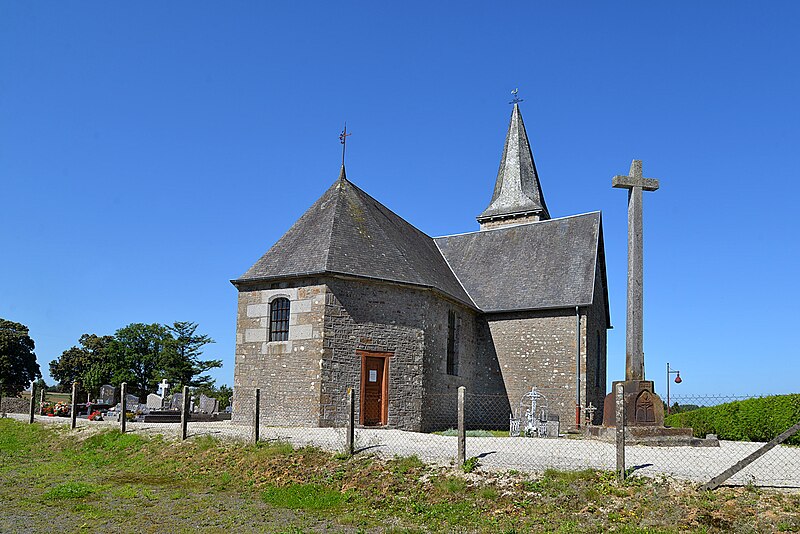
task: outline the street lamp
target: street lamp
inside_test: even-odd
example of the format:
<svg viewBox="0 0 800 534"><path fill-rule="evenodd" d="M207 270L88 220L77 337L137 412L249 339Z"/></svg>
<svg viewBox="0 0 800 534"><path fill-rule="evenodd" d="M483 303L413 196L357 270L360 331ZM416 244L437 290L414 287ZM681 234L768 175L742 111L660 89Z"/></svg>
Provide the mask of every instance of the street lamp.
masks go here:
<svg viewBox="0 0 800 534"><path fill-rule="evenodd" d="M667 415L669 415L671 410L670 401L670 374L676 374L675 383L679 384L683 381L680 376L680 371L671 369L669 364L667 361L666 390L667 388Z"/></svg>

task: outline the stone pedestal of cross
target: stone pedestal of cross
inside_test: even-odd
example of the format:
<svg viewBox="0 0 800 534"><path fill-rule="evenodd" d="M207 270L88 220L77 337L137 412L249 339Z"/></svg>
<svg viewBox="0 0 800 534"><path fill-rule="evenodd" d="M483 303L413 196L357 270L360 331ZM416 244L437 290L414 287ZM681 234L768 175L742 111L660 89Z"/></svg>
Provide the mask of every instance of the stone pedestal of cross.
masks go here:
<svg viewBox="0 0 800 534"><path fill-rule="evenodd" d="M613 382L612 391L621 383L624 390L624 417L626 426L663 427L664 414L663 405L659 397L655 394L653 381L645 381L643 342L643 218L642 195L643 191L655 191L660 187L657 179L643 177L641 160L633 160L628 176L615 176L612 181L612 187L628 189L628 259L626 325L626 380ZM615 395L611 393L605 398L603 424L607 426L615 426Z"/></svg>

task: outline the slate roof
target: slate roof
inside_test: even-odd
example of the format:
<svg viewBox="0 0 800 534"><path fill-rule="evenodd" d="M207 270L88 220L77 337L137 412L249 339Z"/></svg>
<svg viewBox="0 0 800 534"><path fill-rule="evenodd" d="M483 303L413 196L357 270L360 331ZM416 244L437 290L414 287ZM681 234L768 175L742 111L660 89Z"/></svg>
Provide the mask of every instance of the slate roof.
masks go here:
<svg viewBox="0 0 800 534"><path fill-rule="evenodd" d="M587 214L437 238L435 242L474 303L484 312L494 312L582 306L591 304L593 300L595 269L601 245L601 216L599 211Z"/></svg>
<svg viewBox="0 0 800 534"><path fill-rule="evenodd" d="M473 303L443 258L432 238L417 229L349 181L342 167L340 177L268 251L245 273L232 283L292 277L313 274L340 274L399 282L432 288L472 307Z"/></svg>
<svg viewBox="0 0 800 534"><path fill-rule="evenodd" d="M541 188L537 171L519 106L515 103L513 108L492 198L488 207L477 218L480 223L489 220L511 218L516 215L531 214L538 214L542 220L550 218Z"/></svg>

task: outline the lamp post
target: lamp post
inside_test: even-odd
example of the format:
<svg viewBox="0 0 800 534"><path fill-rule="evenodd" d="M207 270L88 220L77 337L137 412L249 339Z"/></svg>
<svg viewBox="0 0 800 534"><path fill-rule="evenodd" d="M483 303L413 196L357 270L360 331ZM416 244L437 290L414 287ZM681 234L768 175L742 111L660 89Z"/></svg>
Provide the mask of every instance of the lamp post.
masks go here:
<svg viewBox="0 0 800 534"><path fill-rule="evenodd" d="M680 371L671 369L668 361L667 364L666 386L667 392L667 415L669 415L671 410L670 401L670 374L676 374L675 383L679 384L683 381L680 376Z"/></svg>

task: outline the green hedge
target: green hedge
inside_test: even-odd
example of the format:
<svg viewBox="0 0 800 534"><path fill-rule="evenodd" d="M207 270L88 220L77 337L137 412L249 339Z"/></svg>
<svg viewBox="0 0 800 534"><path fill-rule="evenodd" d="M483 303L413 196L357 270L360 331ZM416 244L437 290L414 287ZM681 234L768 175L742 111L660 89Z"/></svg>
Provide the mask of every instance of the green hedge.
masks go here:
<svg viewBox="0 0 800 534"><path fill-rule="evenodd" d="M716 434L720 440L767 442L800 421L800 394L789 395L773 396L743 400L671 415L665 418L665 425L672 427L691 427L695 437L704 437L708 433ZM800 431L785 443L800 445Z"/></svg>

